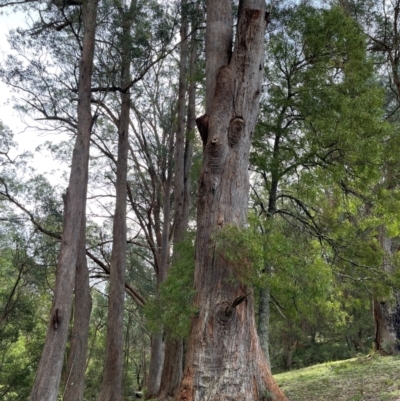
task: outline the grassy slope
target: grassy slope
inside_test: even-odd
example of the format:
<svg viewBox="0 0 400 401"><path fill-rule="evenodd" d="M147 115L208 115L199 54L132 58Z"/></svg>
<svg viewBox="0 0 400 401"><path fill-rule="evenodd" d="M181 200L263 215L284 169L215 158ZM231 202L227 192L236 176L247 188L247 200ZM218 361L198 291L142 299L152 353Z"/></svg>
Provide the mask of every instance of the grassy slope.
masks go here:
<svg viewBox="0 0 400 401"><path fill-rule="evenodd" d="M382 357L375 355L371 357L362 357L341 361L327 363L280 374L274 376L280 387L291 401L400 401L400 356L390 357Z"/></svg>

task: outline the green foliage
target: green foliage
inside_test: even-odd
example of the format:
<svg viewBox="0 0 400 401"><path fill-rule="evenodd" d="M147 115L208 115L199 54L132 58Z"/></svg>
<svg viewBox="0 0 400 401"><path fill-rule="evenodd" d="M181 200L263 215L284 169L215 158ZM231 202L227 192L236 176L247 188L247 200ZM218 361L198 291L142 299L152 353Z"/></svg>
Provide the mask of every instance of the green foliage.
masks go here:
<svg viewBox="0 0 400 401"><path fill-rule="evenodd" d="M262 233L253 226L242 228L235 226L225 226L214 237L217 252L230 263L236 279L249 285L260 287L268 285L272 293L279 294L285 293L285 298L294 299L298 302L303 298L304 307L310 304L310 300L316 302L319 297L325 299L332 279L332 273L328 264L323 261L320 250L315 241L308 241L305 237L286 231L280 222L271 220L265 222Z"/></svg>
<svg viewBox="0 0 400 401"><path fill-rule="evenodd" d="M397 235L398 228L397 215L399 196L393 189L396 173L396 152L390 146L396 147L395 130L384 119L384 92L374 76L374 66L366 50L366 38L358 24L337 7L312 7L308 1L298 5L276 10L267 48L266 69L268 93L263 99L259 123L256 129L251 160L254 170L260 173L255 179L254 209L258 212L253 220L264 237L264 284L269 287L271 295L271 359L273 364L282 365L283 356L299 342L307 352L300 356L294 351L292 357L296 364L313 363L313 352L318 352L322 359L335 359L339 356L330 344L343 344L343 355L370 345L373 330L370 307L371 292L388 297L396 279L380 269L383 255L378 239L380 225L385 224L392 235ZM389 191L388 178L382 179L383 171L389 171L392 184Z"/></svg>
<svg viewBox="0 0 400 401"><path fill-rule="evenodd" d="M92 291L92 311L90 319L87 368L85 376L85 400L95 401L97 399L101 386L102 378L102 374L104 367L106 338L107 308L108 301L106 296L98 291Z"/></svg>
<svg viewBox="0 0 400 401"><path fill-rule="evenodd" d="M258 281L263 279L263 255L264 257L262 238L254 229L240 227L233 225L226 225L213 236L215 242L216 250L222 258L229 262L235 279L248 285L254 285Z"/></svg>
<svg viewBox="0 0 400 401"><path fill-rule="evenodd" d="M261 170L285 183L293 176L299 173L303 183L314 186L315 181L332 184L344 179L366 186L372 178L376 180L380 177L379 166L382 161L382 137L388 134L389 126L383 123L383 92L373 80L373 66L366 54L365 38L357 24L339 8L317 9L305 4L280 11L277 18L282 24L270 37L266 72L270 85L268 96L263 102L261 115L254 142L255 147L251 161Z"/></svg>
<svg viewBox="0 0 400 401"><path fill-rule="evenodd" d="M42 345L42 341L46 328L47 315L50 304L49 294L43 294L38 291L46 277L38 274L39 267L21 246L25 242L21 238L19 243L14 241L14 247L1 248L0 253L0 357L2 361L0 371L0 395L3 400L10 401L24 400L28 398L37 363L39 359ZM4 245L4 235L1 239Z"/></svg>
<svg viewBox="0 0 400 401"><path fill-rule="evenodd" d="M305 344L297 347L293 355L293 365L296 369L330 361L334 361L343 360L351 358L353 354L345 342L337 343L332 341L324 343L315 343Z"/></svg>
<svg viewBox="0 0 400 401"><path fill-rule="evenodd" d="M145 309L145 314L147 318L149 327L152 332L159 332L164 327L168 335L174 338L187 337L189 333L191 320L196 311L193 304L195 293L193 281L194 277L194 242L193 233L189 233L184 240L176 244L172 261L172 265L169 269L167 279L159 286L159 294L146 304Z"/></svg>

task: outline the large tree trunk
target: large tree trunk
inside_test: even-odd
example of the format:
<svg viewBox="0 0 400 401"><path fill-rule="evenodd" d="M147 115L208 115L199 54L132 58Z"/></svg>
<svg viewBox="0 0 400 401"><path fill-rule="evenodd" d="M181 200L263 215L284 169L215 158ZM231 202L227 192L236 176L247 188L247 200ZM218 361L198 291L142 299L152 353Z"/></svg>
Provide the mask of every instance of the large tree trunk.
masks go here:
<svg viewBox="0 0 400 401"><path fill-rule="evenodd" d="M63 401L84 401L84 389L89 330L89 324L92 305L92 301L90 293L89 276L86 255L86 219L84 216L81 228L81 232L76 269L74 307L74 319L71 340L71 344L67 362L66 377L66 385L63 398Z"/></svg>
<svg viewBox="0 0 400 401"><path fill-rule="evenodd" d="M264 0L246 0L240 1L235 49L231 53L232 31L232 15L231 2L227 0L216 1L208 0L207 5L206 57L206 115L197 120L204 144L204 154L199 189L195 279L197 316L193 320L188 346L185 371L178 397L179 401L226 400L250 401L274 399L279 401L287 399L273 380L256 332L253 297L249 288L235 278L233 266L216 251L213 236L222 227L228 225L243 226L246 222L249 183L248 178L248 163L251 139L257 116L263 71L263 52L266 21Z"/></svg>
<svg viewBox="0 0 400 401"><path fill-rule="evenodd" d="M97 7L97 0L89 0L82 5L84 30L85 29L82 52L79 69L78 99L79 98L77 111L78 117L78 132L72 158L71 169L69 184L65 198L65 211L63 231L57 267L55 292L47 331L46 340L39 364L37 373L30 397L30 401L53 401L57 400L70 319L72 300L76 269L78 246L80 238L82 220L85 213L90 137L92 125L91 104L91 79L92 75Z"/></svg>
<svg viewBox="0 0 400 401"><path fill-rule="evenodd" d="M98 401L122 401L123 359L123 328L124 306L127 232L126 219L126 202L128 147L128 140L131 95L128 88L121 95L121 108L118 131L118 153L116 179L116 200L113 227L113 245L111 259L107 333L106 354L101 390ZM123 14L121 64L121 87L126 88L130 81L130 32L132 24L132 13L135 2L132 1L130 10Z"/></svg>

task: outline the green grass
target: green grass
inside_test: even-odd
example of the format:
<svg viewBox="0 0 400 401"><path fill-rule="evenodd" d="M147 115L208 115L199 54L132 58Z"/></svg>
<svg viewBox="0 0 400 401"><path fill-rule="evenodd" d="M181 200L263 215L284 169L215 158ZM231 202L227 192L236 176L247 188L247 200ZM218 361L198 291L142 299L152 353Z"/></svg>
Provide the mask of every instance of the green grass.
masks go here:
<svg viewBox="0 0 400 401"><path fill-rule="evenodd" d="M400 356L390 357L383 357L376 354L371 357L362 356L347 360L321 364L306 368L274 375L278 384L290 401L400 401Z"/></svg>

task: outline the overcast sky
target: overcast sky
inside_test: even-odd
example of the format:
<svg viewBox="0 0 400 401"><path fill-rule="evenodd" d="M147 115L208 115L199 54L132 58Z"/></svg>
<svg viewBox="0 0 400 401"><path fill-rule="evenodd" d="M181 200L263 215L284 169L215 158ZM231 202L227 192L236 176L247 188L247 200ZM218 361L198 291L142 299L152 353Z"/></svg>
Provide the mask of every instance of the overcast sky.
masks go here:
<svg viewBox="0 0 400 401"><path fill-rule="evenodd" d="M56 136L50 137L47 135L43 136L38 132L27 128L23 121L21 121L21 117L13 108L13 96L18 96L18 94L12 93L8 86L0 81L0 120L12 130L19 145L18 152L29 151L33 153L37 146L43 143L47 140L51 140L56 139ZM24 25L24 16L21 12L16 14L4 14L0 15L0 62L3 63L7 56L11 51L7 39L7 35L10 29L14 29ZM36 152L33 162L34 167L38 172L43 174L54 184L63 184L61 178L64 169L60 170L59 163L54 162L49 153L44 151L40 153ZM24 115L24 119L29 120Z"/></svg>

